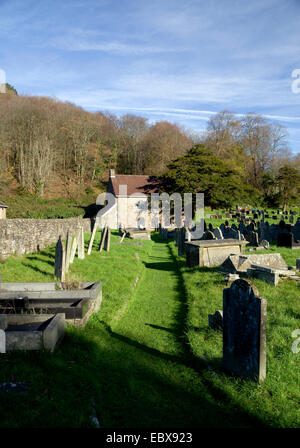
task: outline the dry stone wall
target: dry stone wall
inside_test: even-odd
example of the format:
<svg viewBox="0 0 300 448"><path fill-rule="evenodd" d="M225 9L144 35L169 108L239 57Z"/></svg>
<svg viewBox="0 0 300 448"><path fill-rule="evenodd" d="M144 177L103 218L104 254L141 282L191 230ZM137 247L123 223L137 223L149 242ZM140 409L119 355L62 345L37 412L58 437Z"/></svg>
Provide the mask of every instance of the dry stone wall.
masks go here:
<svg viewBox="0 0 300 448"><path fill-rule="evenodd" d="M90 219L76 218L71 218L69 219L8 219L0 221L0 257L3 258L13 254L20 255L28 253L36 252L45 248L51 244L57 242L59 235L65 238L68 230L74 235L78 226L83 226L84 232L91 232L92 223Z"/></svg>

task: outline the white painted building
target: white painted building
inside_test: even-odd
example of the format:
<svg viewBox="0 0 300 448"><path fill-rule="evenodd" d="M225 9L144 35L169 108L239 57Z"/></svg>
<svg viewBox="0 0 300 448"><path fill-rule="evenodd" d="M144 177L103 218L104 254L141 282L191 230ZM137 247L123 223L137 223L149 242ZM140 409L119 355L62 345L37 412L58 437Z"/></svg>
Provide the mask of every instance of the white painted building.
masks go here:
<svg viewBox="0 0 300 448"><path fill-rule="evenodd" d="M121 226L124 228L141 228L152 229L151 216L149 208L151 196L151 193L159 193L156 181L153 176L141 175L116 175L114 170L110 170L109 182L107 192L112 195L107 204L97 215L100 220L100 226L102 227L106 224L113 229L117 229Z"/></svg>

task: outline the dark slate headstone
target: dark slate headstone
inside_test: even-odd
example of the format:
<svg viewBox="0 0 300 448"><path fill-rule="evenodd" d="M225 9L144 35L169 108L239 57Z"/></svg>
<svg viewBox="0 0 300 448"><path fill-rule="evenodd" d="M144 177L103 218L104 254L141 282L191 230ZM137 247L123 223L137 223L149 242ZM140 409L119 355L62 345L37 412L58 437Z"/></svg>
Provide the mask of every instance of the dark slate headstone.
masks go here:
<svg viewBox="0 0 300 448"><path fill-rule="evenodd" d="M259 382L264 380L266 376L266 325L267 303L265 299L258 297L258 291L249 281L242 279L238 279L232 283L230 288L224 289L223 294L223 366L225 370L238 376L244 378L248 378Z"/></svg>
<svg viewBox="0 0 300 448"><path fill-rule="evenodd" d="M283 247L292 248L292 233L284 230L278 234L277 245L279 247Z"/></svg>
<svg viewBox="0 0 300 448"><path fill-rule="evenodd" d="M186 233L186 229L183 227L178 230L178 255L181 256L185 254L185 247Z"/></svg>
<svg viewBox="0 0 300 448"><path fill-rule="evenodd" d="M257 247L259 244L259 239L258 232L253 231L249 230L245 230L243 234L244 234L246 240L252 245Z"/></svg>
<svg viewBox="0 0 300 448"><path fill-rule="evenodd" d="M218 239L224 239L223 236L221 229L218 227L216 227L213 231L213 233L217 240Z"/></svg>
<svg viewBox="0 0 300 448"><path fill-rule="evenodd" d="M203 238L202 236L201 240L211 240L216 239L215 235L209 230L208 229L205 233L204 231Z"/></svg>
<svg viewBox="0 0 300 448"><path fill-rule="evenodd" d="M292 228L292 232L295 240L300 240L300 222L298 219L297 221L293 227Z"/></svg>
<svg viewBox="0 0 300 448"><path fill-rule="evenodd" d="M55 276L61 280L61 281L65 281L65 249L64 244L62 240L60 235L56 245L55 256Z"/></svg>
<svg viewBox="0 0 300 448"><path fill-rule="evenodd" d="M239 239L238 231L233 229L234 228L228 227L224 227L224 230L222 231L224 239Z"/></svg>

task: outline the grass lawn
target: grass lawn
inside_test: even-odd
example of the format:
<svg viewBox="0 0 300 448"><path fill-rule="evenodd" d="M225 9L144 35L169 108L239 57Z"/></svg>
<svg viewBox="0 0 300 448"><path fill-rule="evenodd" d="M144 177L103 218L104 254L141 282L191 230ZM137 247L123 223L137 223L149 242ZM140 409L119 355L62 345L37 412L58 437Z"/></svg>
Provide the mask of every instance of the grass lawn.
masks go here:
<svg viewBox="0 0 300 448"><path fill-rule="evenodd" d="M291 332L300 326L298 286L286 281L275 288L255 280L261 295L268 299L268 337L267 381L261 385L227 376L221 371L222 334L208 329L208 314L222 308L223 277L213 269L187 269L183 258L178 258L174 242L161 242L154 233L152 241L143 241L141 246L128 239L120 246L118 236L114 233L110 252L97 252L100 236L99 232L92 253L83 260L77 260L71 265L70 280L103 281L103 303L100 311L92 316L85 328L79 329L68 326L64 340L54 353L9 353L0 357L0 382L15 381L27 381L31 385L27 392L0 393L0 427L91 427L92 399L102 427L168 428L173 427L228 427L299 426L299 356L291 351ZM3 281L53 281L54 263L54 245L49 250L20 257L10 257L0 267ZM298 250L293 252L287 263L294 265ZM134 291L133 286L138 276L139 280ZM86 234L86 247L90 236Z"/></svg>
<svg viewBox="0 0 300 448"><path fill-rule="evenodd" d="M253 283L257 286L260 296L267 299L267 378L264 384L258 385L249 381L234 378L222 373L221 367L222 355L222 332L209 329L207 323L209 314L223 308L222 297L222 291L225 286L225 277L217 272L219 268L186 268L184 257L176 257L178 261L187 299L186 337L191 350L195 358L205 358L210 370L204 374L212 386L217 388L229 397L249 413L267 425L275 427L300 427L300 384L299 369L300 355L292 352L292 344L294 340L291 335L294 330L300 328L300 320L299 285L296 281L282 280L276 288L258 279L253 279ZM288 264L296 266L296 258L300 258L300 250L281 248L271 245L270 250L263 253L279 252ZM171 242L173 254L176 256L177 250Z"/></svg>
<svg viewBox="0 0 300 448"><path fill-rule="evenodd" d="M12 195L8 196L2 195L1 200L8 206L7 213L7 218L11 219L18 218L52 219L59 218L70 218L79 216L83 216L87 207L95 202L96 197L96 193L90 193L82 196L80 200L62 198L50 199L46 199L27 194L28 195Z"/></svg>

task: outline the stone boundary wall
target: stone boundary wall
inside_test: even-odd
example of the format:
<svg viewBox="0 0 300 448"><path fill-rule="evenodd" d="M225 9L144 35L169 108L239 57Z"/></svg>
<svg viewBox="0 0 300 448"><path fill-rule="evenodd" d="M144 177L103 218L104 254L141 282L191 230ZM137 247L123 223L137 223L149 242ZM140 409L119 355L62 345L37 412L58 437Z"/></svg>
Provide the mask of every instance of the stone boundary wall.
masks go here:
<svg viewBox="0 0 300 448"><path fill-rule="evenodd" d="M13 254L20 255L28 253L37 252L56 242L60 234L64 239L69 229L74 235L78 225L83 226L84 232L90 232L93 224L89 218L71 218L69 219L10 219L0 220L0 257L3 258Z"/></svg>

